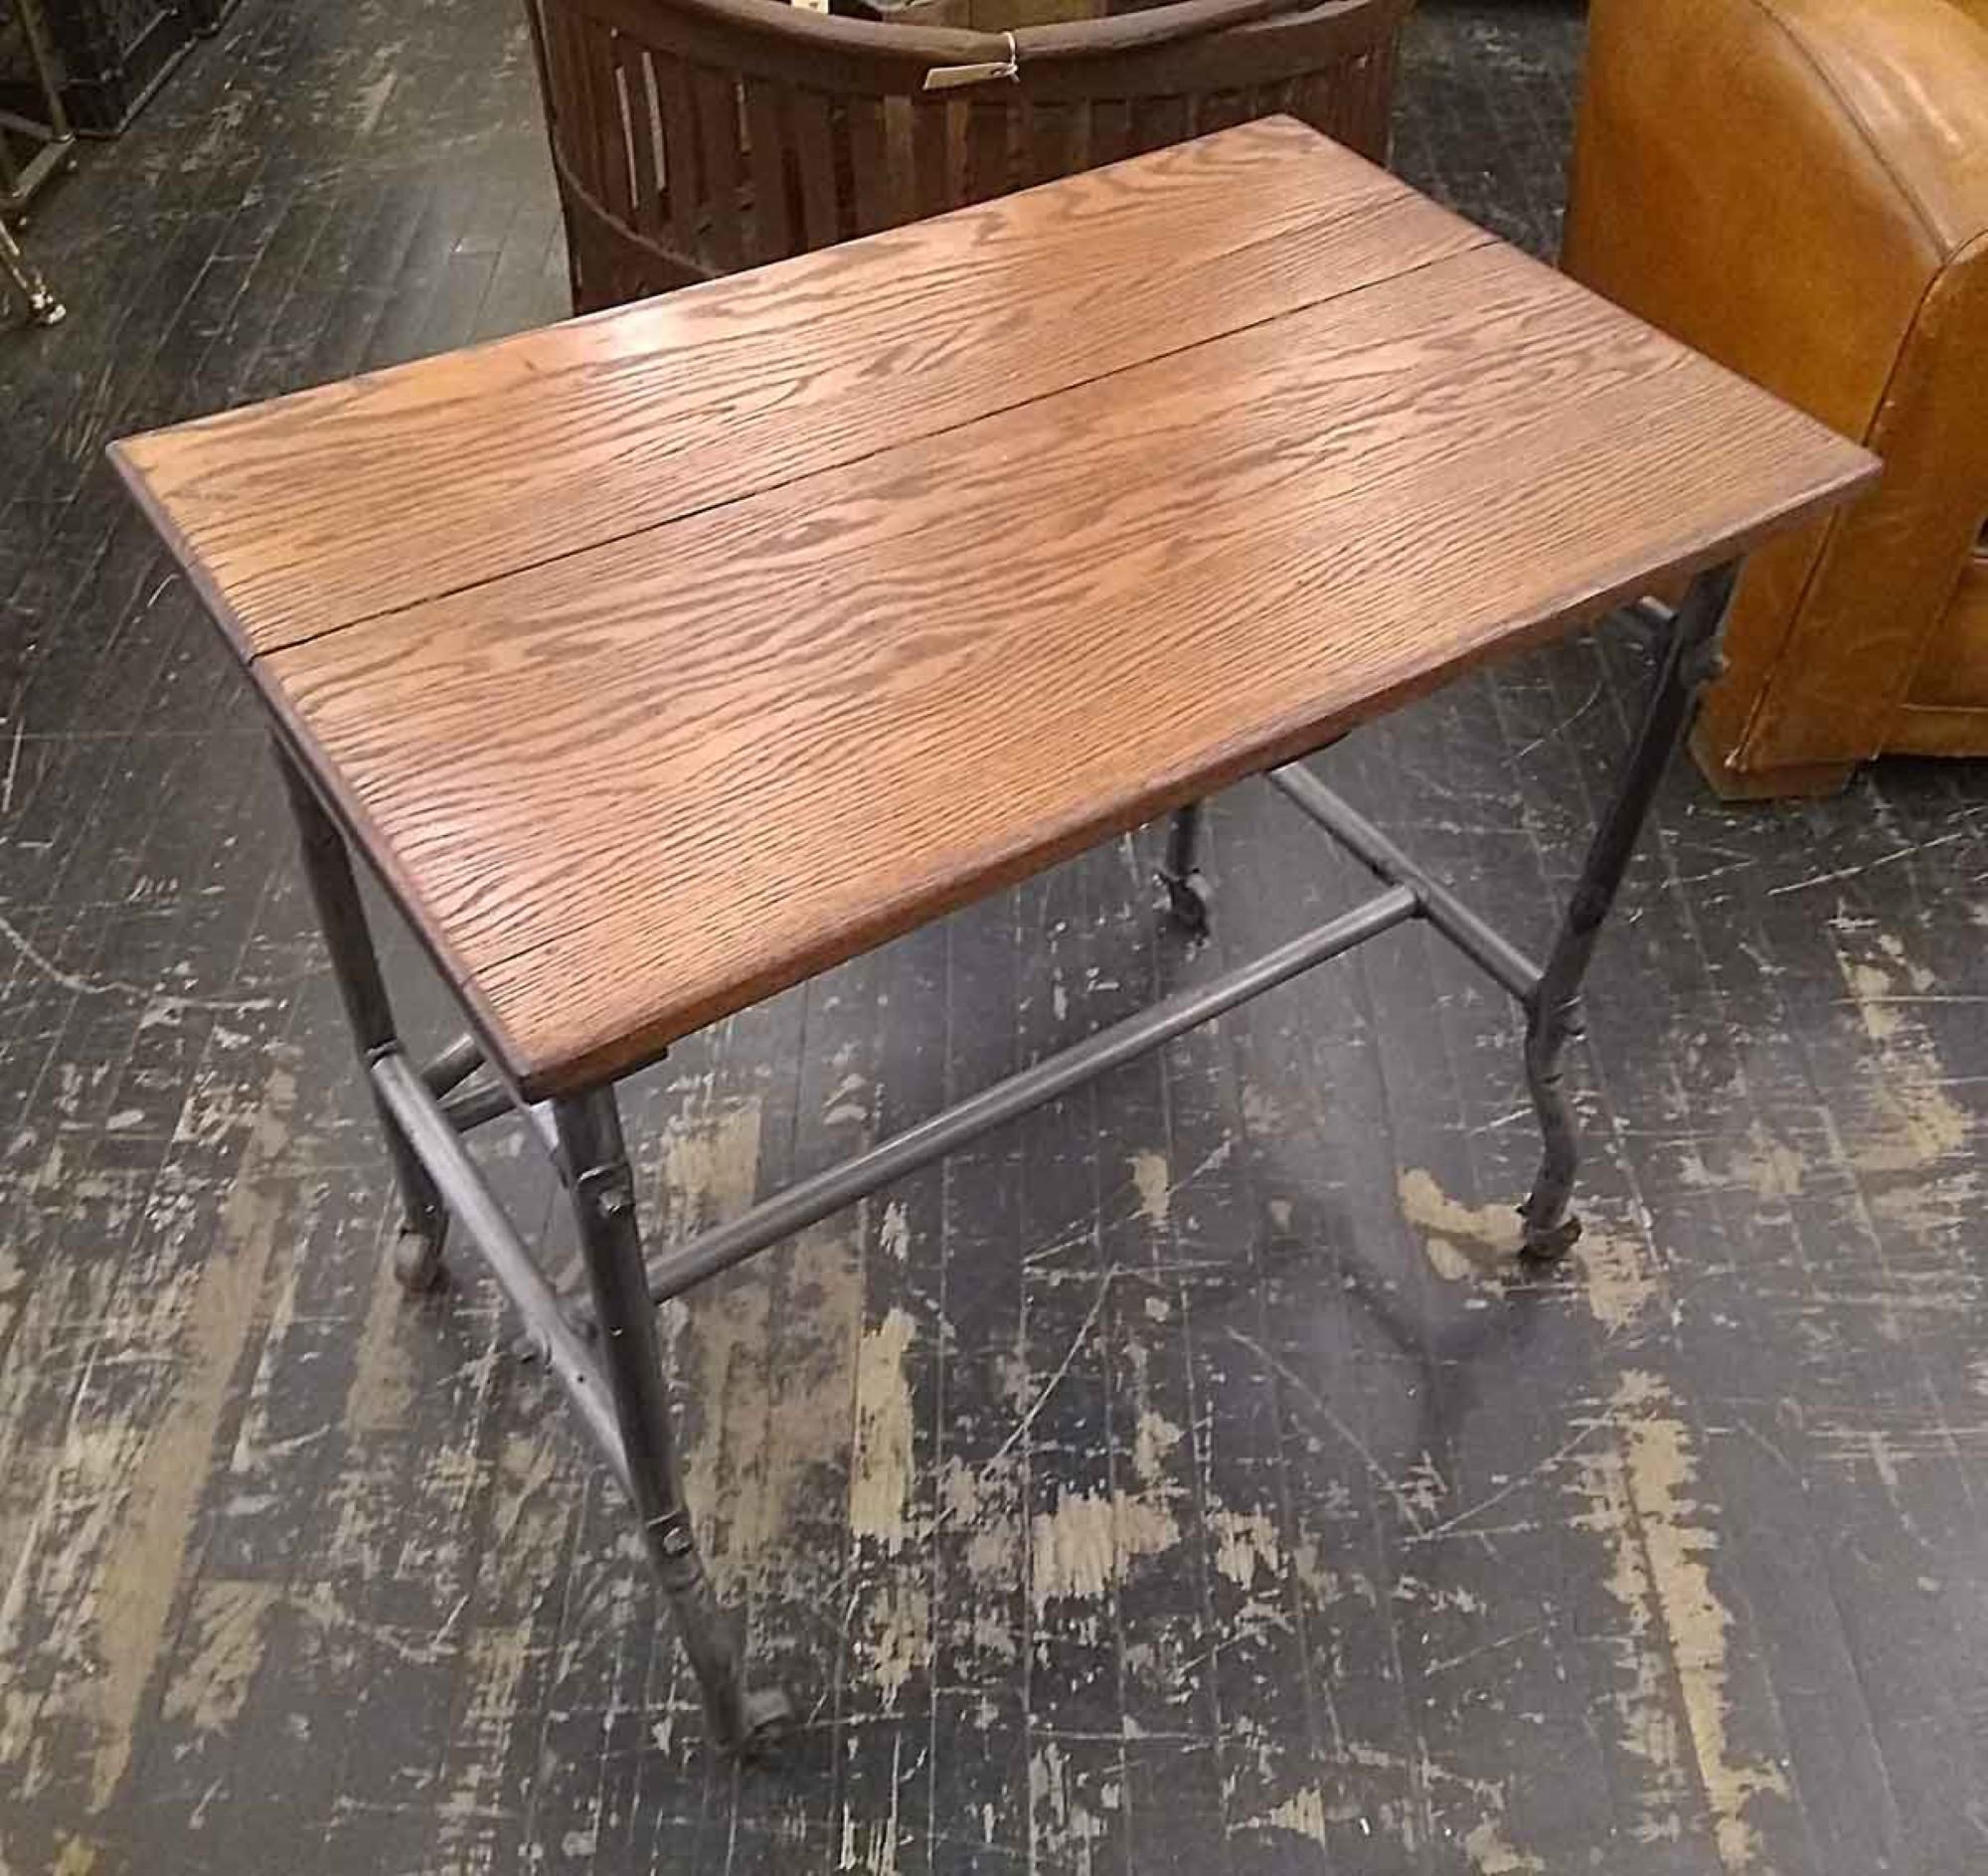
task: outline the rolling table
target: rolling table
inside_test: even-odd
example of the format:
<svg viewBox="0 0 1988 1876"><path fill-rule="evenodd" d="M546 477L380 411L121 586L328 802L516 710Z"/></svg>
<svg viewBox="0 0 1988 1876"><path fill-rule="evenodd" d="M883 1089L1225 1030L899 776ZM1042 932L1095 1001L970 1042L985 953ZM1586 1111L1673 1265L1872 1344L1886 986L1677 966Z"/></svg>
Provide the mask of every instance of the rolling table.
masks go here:
<svg viewBox="0 0 1988 1876"><path fill-rule="evenodd" d="M1519 1000L1527 1016L1525 1069L1547 1148L1523 1217L1528 1254L1553 1258L1572 1243L1575 1129L1560 1076L1584 970L1653 793L1708 676L1740 557L1757 541L1848 498L1877 471L1872 457L1288 118L1276 118L649 302L122 441L116 460L267 706L330 954L379 1108L407 1213L398 1266L411 1286L434 1280L448 1216L476 1242L633 1504L721 1742L746 1748L786 1713L779 1694L748 1691L732 1625L708 1587L679 1486L652 1305L1084 1080L1407 920L1429 921ZM1105 838L1172 811L1166 879L1178 915L1202 918L1194 806L1207 791L1261 773L1380 878L1380 891L1339 917L645 1261L613 1088L693 1030ZM1544 962L1508 943L1302 767L1305 754L1478 663L1567 631L1622 605L1656 640L1653 685L1618 786ZM465 1129L516 1109L543 1137L573 1198L588 1280L584 1297L556 1293L464 1150ZM471 1032L424 1066L403 1052L355 887L354 855L383 880L464 1006ZM1676 611L1640 596L1690 576Z"/></svg>

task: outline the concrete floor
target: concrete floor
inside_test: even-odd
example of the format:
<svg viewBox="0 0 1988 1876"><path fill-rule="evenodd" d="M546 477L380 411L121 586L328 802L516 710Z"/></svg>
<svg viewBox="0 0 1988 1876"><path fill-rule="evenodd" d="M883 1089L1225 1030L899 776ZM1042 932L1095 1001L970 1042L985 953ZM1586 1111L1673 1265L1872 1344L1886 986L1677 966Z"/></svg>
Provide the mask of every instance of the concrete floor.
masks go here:
<svg viewBox="0 0 1988 1876"><path fill-rule="evenodd" d="M780 1766L739 1774L712 1755L625 1522L475 1275L414 1305L385 1276L389 1196L246 695L100 458L116 433L558 316L564 271L521 21L501 0L246 0L119 143L92 149L29 232L74 311L53 333L0 332L0 1872L776 1871L1966 1872L1988 1864L1988 1406L1975 1146L1988 1097L1988 800L1981 767L1889 764L1827 803L1728 811L1680 770L1595 976L1581 1087L1589 1234L1563 1276L1522 1279L1504 1255L1533 1154L1509 1006L1419 931L1396 935L833 1221L666 1315L705 1535L760 1654L801 1691L808 1720ZM641 1081L630 1109L651 1222L681 1232L1266 942L1359 890L1286 809L1252 786L1217 804L1215 943L1190 953L1152 914L1149 841L1120 842L720 1027ZM1604 634L1514 662L1365 732L1323 761L1341 786L1500 920L1537 941L1624 736L1642 657ZM1398 161L1407 174L1515 240L1552 250L1580 28L1574 9L1427 4L1404 70ZM501 1134L484 1149L503 1188L566 1251L551 1180ZM420 1030L445 1015L401 942Z"/></svg>

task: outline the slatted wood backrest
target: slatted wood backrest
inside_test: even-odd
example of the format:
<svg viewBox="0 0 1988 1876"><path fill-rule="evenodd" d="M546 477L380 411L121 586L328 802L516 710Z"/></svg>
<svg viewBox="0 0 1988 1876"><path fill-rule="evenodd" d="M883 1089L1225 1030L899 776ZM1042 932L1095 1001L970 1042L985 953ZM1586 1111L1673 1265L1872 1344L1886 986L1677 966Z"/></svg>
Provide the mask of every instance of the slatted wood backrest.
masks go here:
<svg viewBox="0 0 1988 1876"><path fill-rule="evenodd" d="M1010 45L1000 34L827 17L770 0L528 0L568 234L576 310L590 310L818 248L1282 110L1377 158L1385 153L1397 37L1411 0L1190 0L1115 17L1019 30L1017 76L928 90L930 71L1002 63Z"/></svg>

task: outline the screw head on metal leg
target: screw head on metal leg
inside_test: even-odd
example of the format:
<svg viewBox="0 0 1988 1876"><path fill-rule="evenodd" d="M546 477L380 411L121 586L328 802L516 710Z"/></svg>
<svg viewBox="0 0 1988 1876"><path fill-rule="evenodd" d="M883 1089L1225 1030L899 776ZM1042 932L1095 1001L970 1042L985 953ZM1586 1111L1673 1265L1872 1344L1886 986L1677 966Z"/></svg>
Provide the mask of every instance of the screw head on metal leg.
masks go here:
<svg viewBox="0 0 1988 1876"><path fill-rule="evenodd" d="M393 1254L394 1273L403 1289L412 1294L426 1294L439 1287L447 1273L441 1254L446 1221L430 1230L413 1226L404 1227L397 1238Z"/></svg>
<svg viewBox="0 0 1988 1876"><path fill-rule="evenodd" d="M631 1174L625 1164L614 1164L593 1169L582 1174L577 1185L578 1192L603 1219L614 1219L627 1215L634 1210L634 1192Z"/></svg>

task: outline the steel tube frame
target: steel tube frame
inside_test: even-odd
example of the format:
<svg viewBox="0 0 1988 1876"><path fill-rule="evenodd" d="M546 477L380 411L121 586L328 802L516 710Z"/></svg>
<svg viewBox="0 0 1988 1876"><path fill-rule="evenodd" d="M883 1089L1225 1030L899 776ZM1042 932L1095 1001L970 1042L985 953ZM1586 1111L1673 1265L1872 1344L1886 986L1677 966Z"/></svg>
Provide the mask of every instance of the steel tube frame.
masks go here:
<svg viewBox="0 0 1988 1876"><path fill-rule="evenodd" d="M1267 773L1267 780L1340 843L1373 874L1385 882L1406 886L1416 896L1417 912L1520 1000L1530 1004L1542 977L1542 968L1415 863L1407 854L1300 764L1293 764Z"/></svg>
<svg viewBox="0 0 1988 1876"><path fill-rule="evenodd" d="M0 274L11 282L24 301L27 317L31 323L44 326L57 325L66 315L66 309L39 270L20 248L4 219L0 219Z"/></svg>
<svg viewBox="0 0 1988 1876"><path fill-rule="evenodd" d="M466 1133L496 1118L511 1114L514 1110L510 1093L500 1085L492 1083L466 1089L443 1102L442 1110L456 1132Z"/></svg>
<svg viewBox="0 0 1988 1876"><path fill-rule="evenodd" d="M482 1047L472 1034L465 1032L453 1040L421 1069L423 1083L437 1099L445 1098L484 1065L485 1057Z"/></svg>
<svg viewBox="0 0 1988 1876"><path fill-rule="evenodd" d="M1637 609L1654 626L1667 623L1640 719L1616 786L1589 843L1535 994L1529 1003L1524 1068L1544 1146L1539 1173L1521 1209L1528 1254L1544 1259L1562 1256L1578 1238L1581 1223L1569 1210L1578 1159L1577 1119L1563 1085L1562 1066L1567 1046L1581 1033L1581 985L1601 930L1613 906L1663 775L1696 715L1700 695L1722 668L1721 639L1740 570L1737 560L1713 568L1695 578L1681 605L1663 621L1661 607Z"/></svg>
<svg viewBox="0 0 1988 1876"><path fill-rule="evenodd" d="M272 738L275 761L297 825L300 857L344 1008L360 1057L370 1067L382 1054L400 1047L392 1007L379 965L344 836L283 745ZM433 1178L376 1088L375 1099L403 1206L403 1223L395 1254L396 1270L405 1287L416 1290L432 1287L442 1277L440 1255L449 1215Z"/></svg>
<svg viewBox="0 0 1988 1876"><path fill-rule="evenodd" d="M420 1156L452 1214L470 1236L496 1280L526 1323L536 1353L547 1361L623 1490L631 1490L629 1457L615 1418L612 1389L586 1337L576 1327L463 1145L450 1118L397 1046L379 1055L369 1068L373 1084L397 1124Z"/></svg>
<svg viewBox="0 0 1988 1876"><path fill-rule="evenodd" d="M550 1105L523 1101L508 1083L498 1081L459 1091L441 1103L441 1109L458 1132L468 1132L495 1119L515 1114L524 1119L538 1136L564 1178L565 1160L559 1144ZM428 1076L424 1070L421 1075L425 1086Z"/></svg>
<svg viewBox="0 0 1988 1876"><path fill-rule="evenodd" d="M690 1523L673 1440L652 1302L647 1293L632 1180L612 1085L552 1104L558 1138L572 1175L571 1185L599 1338L608 1353L607 1371L615 1417L627 1454L627 1484L653 1570L664 1592L702 1693L707 1718L720 1744L731 1751L748 1748L790 1715L785 1696L776 1689L748 1690L739 1639L710 1583Z"/></svg>
<svg viewBox="0 0 1988 1876"><path fill-rule="evenodd" d="M1181 993L1009 1077L880 1144L780 1192L738 1217L649 1262L649 1295L664 1301L992 1129L1415 916L1413 894L1399 887L1196 989Z"/></svg>
<svg viewBox="0 0 1988 1876"><path fill-rule="evenodd" d="M61 168L73 168L75 136L61 92L38 0L15 0L14 9L46 116L43 122L13 110L0 110L0 124L21 134L39 146L25 162L17 165L5 151L5 138L0 136L0 216L22 217L36 192Z"/></svg>
<svg viewBox="0 0 1988 1876"><path fill-rule="evenodd" d="M1416 912L1518 999L1527 1014L1524 1072L1543 1142L1541 1166L1521 1211L1524 1256L1544 1262L1562 1257L1578 1239L1581 1223L1569 1210L1578 1159L1578 1123L1562 1082L1565 1051L1581 1033L1580 988L1602 927L1615 901L1662 776L1695 717L1699 695L1720 669L1720 638L1738 577L1738 561L1701 573L1676 610L1651 597L1621 608L1621 617L1657 647L1657 660L1638 725L1616 786L1589 843L1545 966L1534 962L1300 764L1285 765L1266 778L1378 878L1405 886L1416 899Z"/></svg>
<svg viewBox="0 0 1988 1876"><path fill-rule="evenodd" d="M1408 921L1425 918L1518 998L1527 1010L1526 1072L1546 1145L1540 1175L1524 1208L1528 1253L1558 1256L1579 1227L1566 1212L1576 1152L1572 1109L1560 1087L1560 1056L1578 1029L1578 987L1667 761L1688 726L1698 690L1711 675L1735 568L1703 575L1675 615L1638 611L1644 624L1663 627L1663 651L1631 753L1544 966L1535 964L1299 765L1270 771L1269 780L1385 883L1380 894L1331 922L1024 1070L673 1250L645 1263L613 1084L532 1105L507 1083L461 1090L486 1059L473 1037L459 1038L423 1069L410 1063L398 1039L344 837L280 740L275 752L299 826L304 862L346 1012L368 1073L411 1223L438 1265L440 1228L453 1215L481 1253L635 1508L657 1579L669 1601L719 1742L748 1751L790 1711L780 1694L747 1690L737 1637L706 1577L684 1505L653 1314L653 1306L1064 1093ZM586 1306L564 1299L541 1271L468 1154L459 1132L516 1106L547 1143L572 1196L588 1287ZM1199 805L1178 813L1170 832L1167 873L1193 879Z"/></svg>
<svg viewBox="0 0 1988 1876"><path fill-rule="evenodd" d="M1199 866L1199 853L1206 814L1205 802L1197 798L1176 809L1168 826L1164 860L1157 874L1157 883L1164 889L1170 914L1193 938L1205 937L1210 929L1212 892Z"/></svg>

